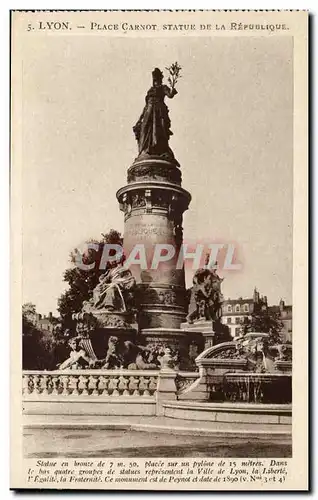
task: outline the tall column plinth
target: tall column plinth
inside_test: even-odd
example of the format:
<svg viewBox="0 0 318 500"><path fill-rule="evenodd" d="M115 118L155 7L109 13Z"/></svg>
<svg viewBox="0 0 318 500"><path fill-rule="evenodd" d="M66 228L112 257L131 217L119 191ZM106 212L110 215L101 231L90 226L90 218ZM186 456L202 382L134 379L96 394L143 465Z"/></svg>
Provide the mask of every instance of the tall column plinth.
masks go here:
<svg viewBox="0 0 318 500"><path fill-rule="evenodd" d="M176 164L158 157L149 157L142 160L137 160L128 170L128 184L117 192L117 197L121 209L125 215L124 242L124 253L128 257L137 245L145 245L140 251L145 253L147 266L131 265L130 269L136 280L138 289L139 315L138 321L139 329L159 328L178 329L185 318L186 295L184 269L177 269L177 260L182 242L182 225L183 213L188 208L191 198L190 194L181 187L181 173ZM157 244L172 245L175 250L175 255L167 261L160 263L157 269L153 268L152 264L155 248ZM141 262L141 253L138 254Z"/></svg>

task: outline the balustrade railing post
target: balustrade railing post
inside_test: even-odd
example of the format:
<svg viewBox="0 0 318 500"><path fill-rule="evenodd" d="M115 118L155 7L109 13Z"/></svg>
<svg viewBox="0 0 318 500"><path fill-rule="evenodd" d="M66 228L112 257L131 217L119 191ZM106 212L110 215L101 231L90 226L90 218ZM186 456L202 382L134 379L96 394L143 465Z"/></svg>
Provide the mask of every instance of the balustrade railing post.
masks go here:
<svg viewBox="0 0 318 500"><path fill-rule="evenodd" d="M109 379L104 375L100 375L98 379L98 394L101 396L109 395L108 394L108 389Z"/></svg>
<svg viewBox="0 0 318 500"><path fill-rule="evenodd" d="M29 392L29 376L27 375L23 375L22 386L22 392L24 396L28 396L27 395Z"/></svg>
<svg viewBox="0 0 318 500"><path fill-rule="evenodd" d="M53 378L52 376L52 385L53 389L51 394L54 395L59 395L59 390L60 381L58 376L54 376Z"/></svg>
<svg viewBox="0 0 318 500"><path fill-rule="evenodd" d="M69 377L65 375L61 375L60 379L61 385L61 395L65 396L69 395L69 390L68 386L69 382Z"/></svg>
<svg viewBox="0 0 318 500"><path fill-rule="evenodd" d="M78 389L79 383L79 376L78 378L75 374L71 376L69 382L69 387L72 391L72 395L75 396L81 395Z"/></svg>
<svg viewBox="0 0 318 500"><path fill-rule="evenodd" d="M164 409L162 405L163 402L169 400L177 400L177 391L176 382L177 372L171 368L165 367L160 370L158 379L156 395L156 415L164 415Z"/></svg>
<svg viewBox="0 0 318 500"><path fill-rule="evenodd" d="M98 381L98 377L94 376L95 375L90 375L89 378L88 388L91 392L91 395L99 395L99 393L97 389Z"/></svg>
<svg viewBox="0 0 318 500"><path fill-rule="evenodd" d="M88 389L88 385L89 381L88 377L80 374L79 379L78 389L81 390L81 395L89 395Z"/></svg>
<svg viewBox="0 0 318 500"><path fill-rule="evenodd" d="M119 381L118 388L119 392L124 396L125 396L129 395L128 386L129 379L126 377L122 375L119 377Z"/></svg>

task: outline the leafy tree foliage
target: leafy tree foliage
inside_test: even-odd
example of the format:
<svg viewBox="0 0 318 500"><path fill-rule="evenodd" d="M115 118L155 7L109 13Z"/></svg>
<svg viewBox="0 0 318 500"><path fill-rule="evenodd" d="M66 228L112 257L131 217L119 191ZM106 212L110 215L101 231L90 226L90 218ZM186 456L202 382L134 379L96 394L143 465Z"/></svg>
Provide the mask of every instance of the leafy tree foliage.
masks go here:
<svg viewBox="0 0 318 500"><path fill-rule="evenodd" d="M242 327L243 334L250 332L257 332L268 333L269 335L268 341L270 345L274 345L281 342L282 338L281 333L283 328L283 324L279 318L279 314L268 308L254 312L250 318L245 318Z"/></svg>
<svg viewBox="0 0 318 500"><path fill-rule="evenodd" d="M31 369L35 370L50 369L54 368L54 362L53 341L48 332L41 331L36 324L36 308L34 304L27 303L22 306L22 361L23 369Z"/></svg>
<svg viewBox="0 0 318 500"><path fill-rule="evenodd" d="M82 308L83 302L91 298L93 290L98 283L100 275L104 273L108 266L104 267L104 269L100 269L101 260L105 244L113 244L122 245L122 235L117 231L112 229L106 234L102 234L101 241L91 239L86 242L96 244L98 250L90 249L81 254L78 249L73 250L70 255L70 259L72 266L65 271L63 277L64 281L68 283L68 288L61 296L58 300L58 309L62 321L63 329L69 329L73 332L75 327L71 314L79 312ZM86 265L93 265L92 269L86 270L82 269L78 266L78 262L82 262Z"/></svg>

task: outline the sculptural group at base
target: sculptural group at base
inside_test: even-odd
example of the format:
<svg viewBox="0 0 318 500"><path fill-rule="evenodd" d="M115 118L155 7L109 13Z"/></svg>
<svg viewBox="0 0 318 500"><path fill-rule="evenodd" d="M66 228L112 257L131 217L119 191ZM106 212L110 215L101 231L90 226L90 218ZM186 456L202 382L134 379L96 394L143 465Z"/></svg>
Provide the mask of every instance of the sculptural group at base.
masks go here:
<svg viewBox="0 0 318 500"><path fill-rule="evenodd" d="M90 339L78 336L70 339L68 343L71 350L69 357L63 363L58 366L59 370L72 369L90 369L94 368L105 369L118 369L125 368L131 370L157 370L164 366L176 367L178 363L177 355L172 355L170 348L164 347L160 348L156 347L149 347L136 344L128 340L121 342L116 336L110 336L108 340L107 350L105 358L101 359L97 358Z"/></svg>

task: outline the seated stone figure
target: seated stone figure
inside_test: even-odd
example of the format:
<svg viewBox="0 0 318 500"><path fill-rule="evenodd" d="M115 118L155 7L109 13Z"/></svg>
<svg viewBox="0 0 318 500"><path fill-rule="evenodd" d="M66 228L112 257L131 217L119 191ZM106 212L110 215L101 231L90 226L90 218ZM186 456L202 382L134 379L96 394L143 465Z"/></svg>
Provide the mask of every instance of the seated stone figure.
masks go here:
<svg viewBox="0 0 318 500"><path fill-rule="evenodd" d="M156 356L150 349L140 346L138 346L139 350L136 356L136 358L134 362L128 365L128 369L147 370L157 370L160 365L159 361Z"/></svg>
<svg viewBox="0 0 318 500"><path fill-rule="evenodd" d="M104 309L110 311L125 312L133 307L133 293L136 283L134 278L130 270L124 267L122 261L116 261L99 279L99 283L93 291L93 296L91 300L84 303L83 308L84 311L90 311L93 309Z"/></svg>
<svg viewBox="0 0 318 500"><path fill-rule="evenodd" d="M106 355L105 361L102 367L102 368L107 369L111 369L118 368L122 367L123 363L123 358L120 352L119 345L119 340L118 338L114 336L110 336L108 342L108 349Z"/></svg>
<svg viewBox="0 0 318 500"><path fill-rule="evenodd" d="M120 343L118 337L110 336L108 342L108 348L105 360L102 366L103 369L114 369L118 368L139 369L156 369L159 363L152 355L151 350L143 346L134 344L134 343L128 340Z"/></svg>
<svg viewBox="0 0 318 500"><path fill-rule="evenodd" d="M61 370L70 369L81 369L95 366L95 360L91 358L83 348L81 344L82 337L74 337L68 340L68 344L71 350L69 357L61 364L57 367Z"/></svg>
<svg viewBox="0 0 318 500"><path fill-rule="evenodd" d="M187 319L188 323L192 324L194 320L199 320L201 319L214 321L219 319L221 315L221 303L222 299L221 288L222 279L217 274L215 270L202 268L197 270L193 278L193 287L191 293L191 297Z"/></svg>

